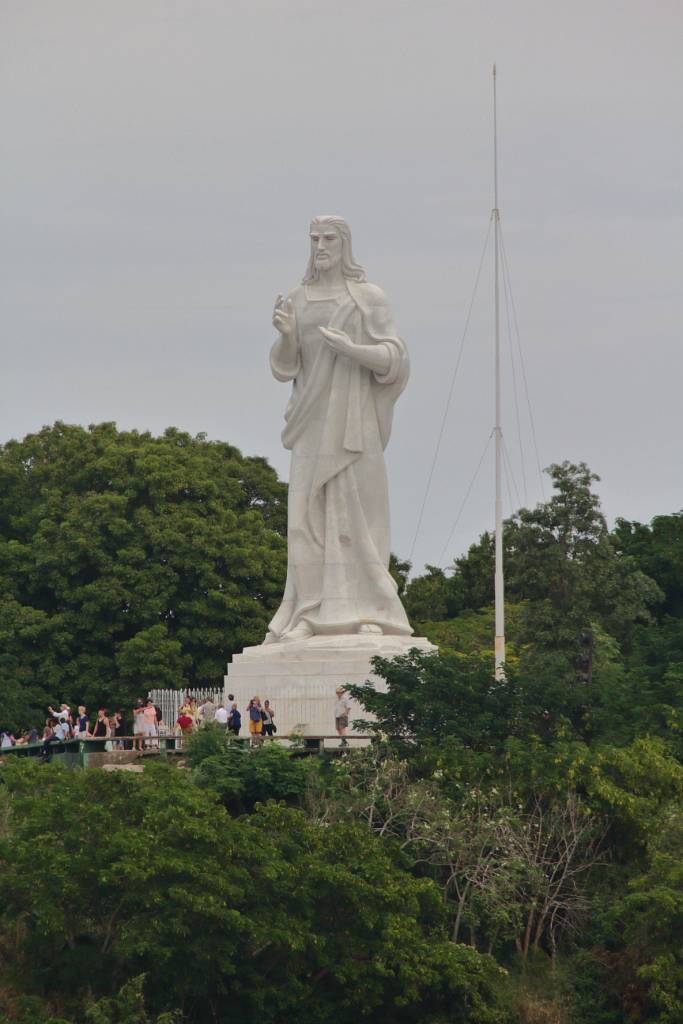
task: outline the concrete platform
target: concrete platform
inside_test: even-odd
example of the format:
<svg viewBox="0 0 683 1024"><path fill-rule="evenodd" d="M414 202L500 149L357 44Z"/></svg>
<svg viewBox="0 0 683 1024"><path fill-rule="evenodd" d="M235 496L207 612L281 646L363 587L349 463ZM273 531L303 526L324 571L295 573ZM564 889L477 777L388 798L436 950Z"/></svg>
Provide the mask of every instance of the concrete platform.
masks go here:
<svg viewBox="0 0 683 1024"><path fill-rule="evenodd" d="M315 636L307 640L264 645L248 648L233 658L225 678L225 697L233 692L243 719L243 735L248 729L246 706L254 695L269 700L275 711L275 722L280 733L300 732L306 735L328 734L334 730L335 689L346 684L361 684L369 679L381 686L383 682L373 675L370 662L373 657L393 658L415 648L423 652L433 652L437 649L425 638L368 634ZM351 720L368 716L359 705L352 701Z"/></svg>

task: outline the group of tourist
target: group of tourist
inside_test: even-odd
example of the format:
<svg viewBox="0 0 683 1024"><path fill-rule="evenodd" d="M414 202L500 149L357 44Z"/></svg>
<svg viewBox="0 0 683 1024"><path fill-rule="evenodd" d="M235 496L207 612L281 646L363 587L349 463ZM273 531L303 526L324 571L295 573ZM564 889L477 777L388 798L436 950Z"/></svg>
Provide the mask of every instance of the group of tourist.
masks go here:
<svg viewBox="0 0 683 1024"><path fill-rule="evenodd" d="M179 711L176 725L183 736L207 722L213 722L224 728L234 736L239 736L242 723L242 716L233 693L229 693L225 704L216 704L210 698L206 698L198 704L194 698L185 701ZM265 735L272 738L277 731L275 720L275 712L268 699L262 705L259 696L254 696L248 703L246 711L252 745L257 745Z"/></svg>
<svg viewBox="0 0 683 1024"><path fill-rule="evenodd" d="M162 709L150 699L138 698L132 712L132 744L135 751L158 746L158 737L172 735L186 736L207 723L216 723L237 738L240 733L243 719L234 696L230 692L225 703L216 704L209 696L198 702L194 697L185 697L172 730L163 720ZM57 711L51 705L41 734L33 727L27 729L17 738L8 730L0 732L0 750L43 741L42 756L48 760L51 745L72 739L97 738L107 741L107 749L124 749L124 739L130 738L129 725L122 710L110 714L102 707L92 721L84 705L78 705L78 714L74 716L68 703L63 702ZM254 696L249 700L246 710L249 734L252 746L256 746L266 737L273 738L277 731L274 708L267 698L262 704L260 697ZM335 727L343 746L347 746L346 733L349 724L350 704L343 687L336 689L335 716Z"/></svg>
<svg viewBox="0 0 683 1024"><path fill-rule="evenodd" d="M100 708L92 720L85 705L79 705L75 716L68 703L62 702L57 710L49 705L42 733L33 727L24 730L18 738L7 729L0 734L0 750L42 741L42 757L49 760L51 745L75 739L93 738L105 740L107 750L124 749L126 739L130 734L129 723L121 709L110 714L105 708ZM153 738L168 735L169 731L163 720L161 708L155 705L151 699L144 701L139 697L133 710L133 749L141 749L155 745Z"/></svg>
<svg viewBox="0 0 683 1024"><path fill-rule="evenodd" d="M0 733L0 749L36 743L42 741L43 745L43 756L48 757L50 744L86 737L106 738L121 737L127 734L122 711L117 711L110 717L105 709L99 709L95 719L92 723L85 706L79 704L77 716L73 716L70 706L64 701L57 711L49 705L48 714L41 733L33 726L27 729L18 737L6 730ZM122 741L116 739L111 741L114 747L122 747Z"/></svg>

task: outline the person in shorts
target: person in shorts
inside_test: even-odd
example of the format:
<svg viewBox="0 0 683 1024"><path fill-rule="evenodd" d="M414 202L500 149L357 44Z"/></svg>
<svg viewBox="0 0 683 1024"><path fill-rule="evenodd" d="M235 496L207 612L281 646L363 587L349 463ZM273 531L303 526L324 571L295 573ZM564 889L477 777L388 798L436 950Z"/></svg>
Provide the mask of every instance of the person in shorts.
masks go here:
<svg viewBox="0 0 683 1024"><path fill-rule="evenodd" d="M142 735L147 738L156 737L158 734L156 709L151 699L147 699L142 715L143 722L142 731ZM158 743L148 743L146 739L142 746L158 746Z"/></svg>
<svg viewBox="0 0 683 1024"><path fill-rule="evenodd" d="M270 706L270 701L266 698L262 711L262 728L263 734L271 738L277 730L274 721L275 716L274 709Z"/></svg>
<svg viewBox="0 0 683 1024"><path fill-rule="evenodd" d="M335 727L341 741L340 746L348 746L348 742L346 739L346 733L349 723L349 717L351 708L349 700L342 686L336 689L335 716Z"/></svg>
<svg viewBox="0 0 683 1024"><path fill-rule="evenodd" d="M261 704L259 696L255 696L249 702L247 709L248 720L252 746L258 745L261 739L263 725Z"/></svg>

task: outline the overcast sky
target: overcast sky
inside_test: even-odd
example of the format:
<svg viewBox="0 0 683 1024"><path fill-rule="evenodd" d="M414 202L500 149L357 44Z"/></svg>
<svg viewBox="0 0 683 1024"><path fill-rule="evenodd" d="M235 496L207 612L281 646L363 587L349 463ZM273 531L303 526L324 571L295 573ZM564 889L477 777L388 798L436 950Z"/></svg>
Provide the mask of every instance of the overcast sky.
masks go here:
<svg viewBox="0 0 683 1024"><path fill-rule="evenodd" d="M341 213L353 226L355 256L388 296L412 359L412 379L398 405L388 454L394 550L405 558L410 549L492 206L490 64L499 65L500 208L542 464L583 459L603 478L599 488L607 515L645 520L683 508L682 390L683 4L680 0L518 0L502 3L427 0L0 0L0 298L2 354L0 440L22 436L58 419L84 424L114 419L120 427L161 431L169 425L227 440L247 454L265 455L285 478L289 465L279 437L289 388L272 380L267 367L273 297L298 283L307 262L309 217L317 213ZM487 258L414 561L416 568L438 560L493 424L492 268ZM493 521L493 464L490 450L447 553L461 553ZM508 343L504 332L504 427L518 491L523 491ZM528 422L522 419L528 502L538 500L540 487Z"/></svg>

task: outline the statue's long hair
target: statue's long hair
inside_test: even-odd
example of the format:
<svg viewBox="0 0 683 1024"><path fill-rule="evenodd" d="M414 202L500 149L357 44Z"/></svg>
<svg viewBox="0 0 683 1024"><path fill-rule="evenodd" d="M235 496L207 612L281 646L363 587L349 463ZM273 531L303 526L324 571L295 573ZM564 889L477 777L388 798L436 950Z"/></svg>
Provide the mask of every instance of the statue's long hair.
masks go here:
<svg viewBox="0 0 683 1024"><path fill-rule="evenodd" d="M351 231L347 222L341 217L330 215L315 217L311 223L311 229L320 228L321 231L330 226L334 227L342 239L342 273L345 278L359 282L365 282L367 279L365 271L362 266L355 262L352 251ZM315 265L314 252L312 248L307 268L303 280L304 285L317 280L319 275Z"/></svg>

